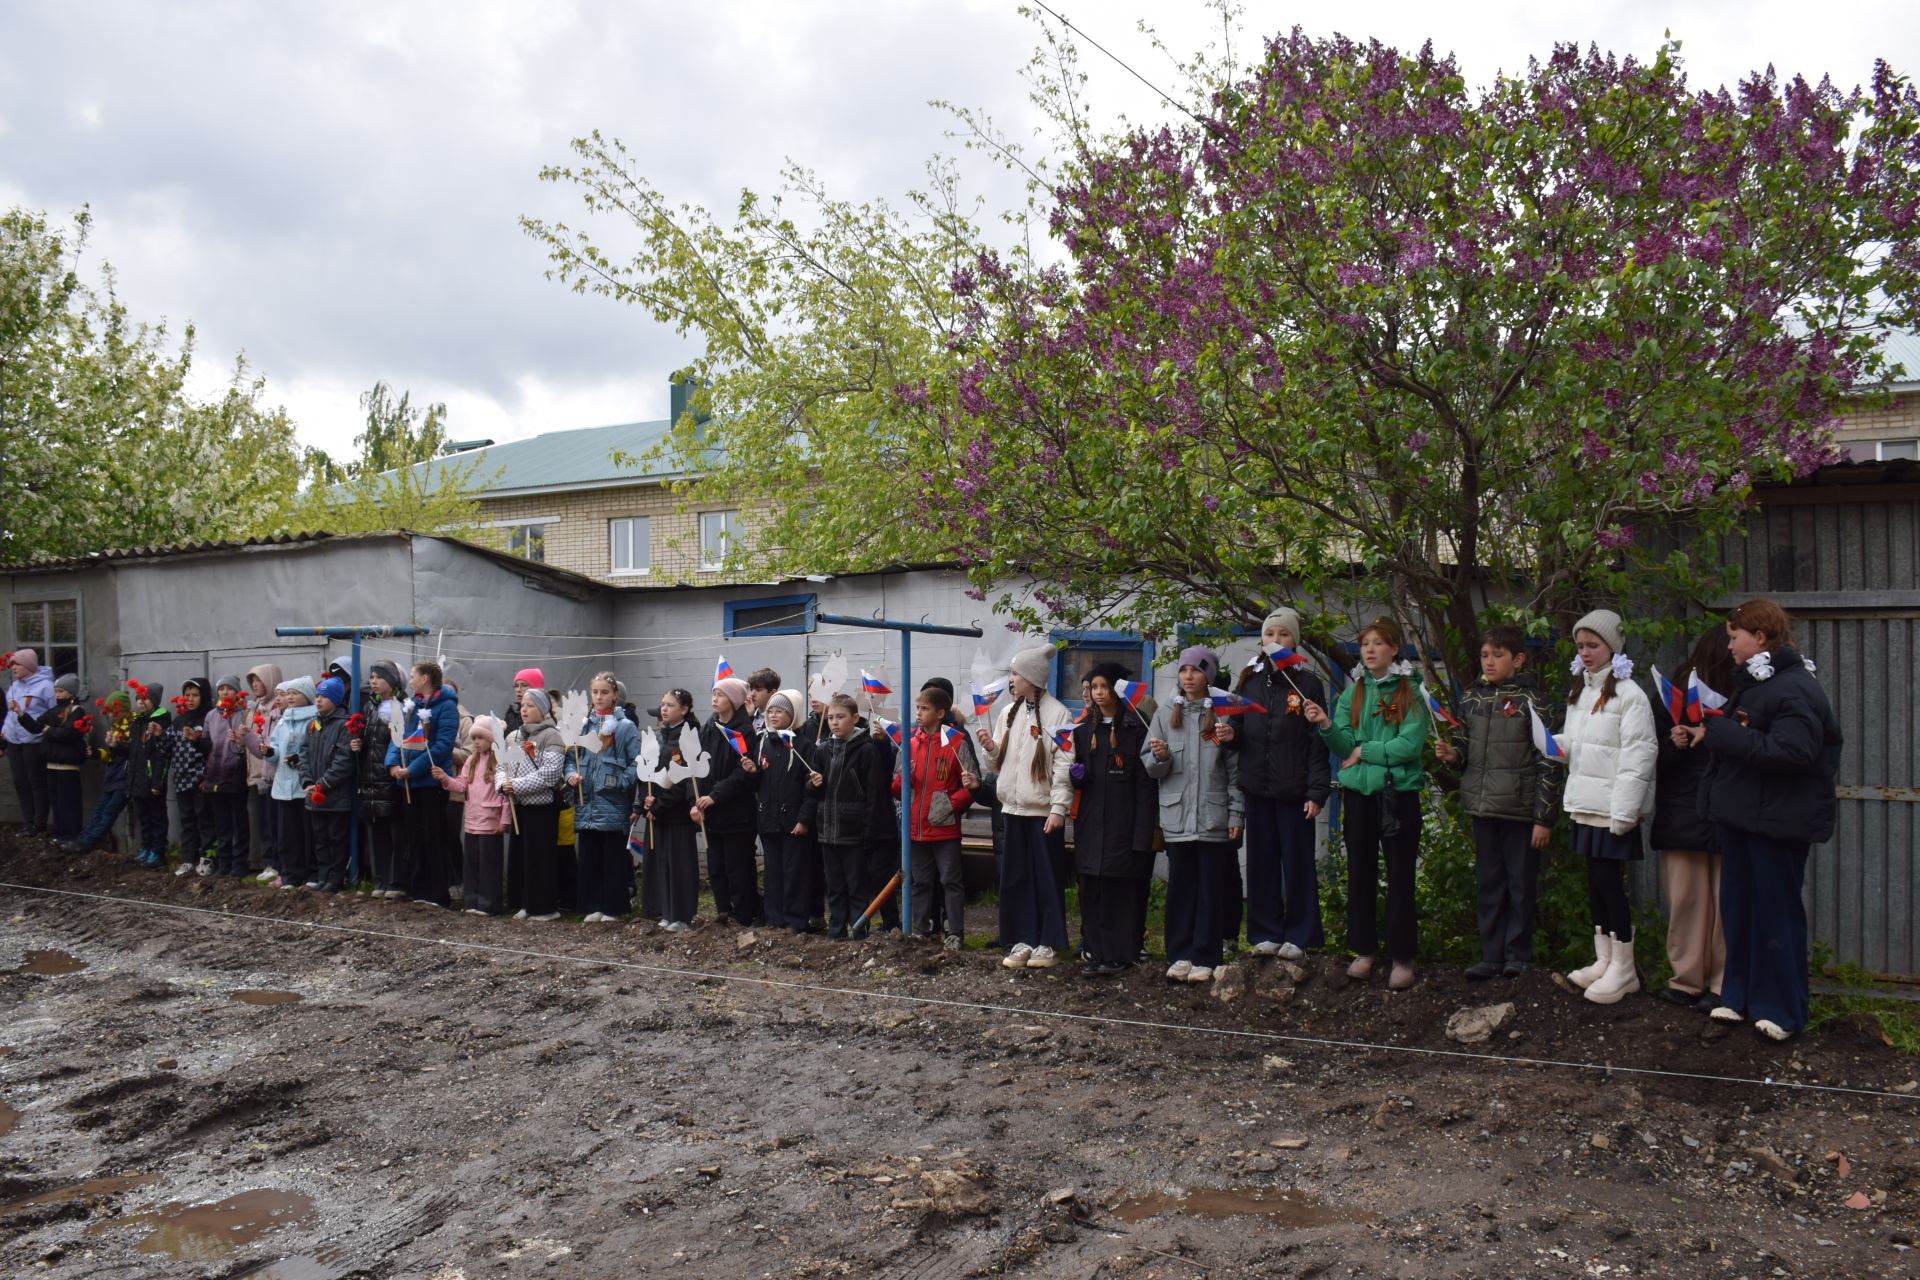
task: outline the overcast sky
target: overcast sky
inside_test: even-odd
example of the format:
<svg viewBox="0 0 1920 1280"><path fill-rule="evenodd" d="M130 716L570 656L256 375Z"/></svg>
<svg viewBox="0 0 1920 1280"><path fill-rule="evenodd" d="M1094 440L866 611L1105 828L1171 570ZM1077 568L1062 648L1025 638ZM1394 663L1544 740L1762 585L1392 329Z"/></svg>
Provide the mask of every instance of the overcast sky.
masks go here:
<svg viewBox="0 0 1920 1280"><path fill-rule="evenodd" d="M454 435L508 440L552 429L665 417L667 374L690 354L681 341L632 307L574 295L543 278L543 254L516 226L519 214L579 219L576 195L536 180L541 164L567 161L569 139L595 128L624 140L667 196L729 210L742 186L770 191L787 156L816 169L836 196L898 200L936 150L954 150L948 118L925 103L939 97L984 108L1014 135L1037 124L1020 75L1038 35L1011 0L636 0L632 3L78 3L72 0L0 0L0 205L22 204L62 218L86 202L97 220L90 256L113 263L122 298L137 317L197 325L203 373L212 378L242 349L294 415L304 441L343 452L358 428L356 397L377 379L448 406ZM1248 29L1267 34L1291 26L1455 51L1473 84L1568 39L1646 56L1671 28L1696 86L1728 82L1765 65L1864 84L1877 56L1910 74L1920 69L1920 21L1908 3L1438 3L1390 0L1362 5L1249 4ZM1206 9L1185 0L1103 0L1062 10L1089 35L1154 80L1173 79L1136 24L1148 17L1176 51L1195 50L1218 32ZM1083 43L1095 114L1156 119L1163 111L1152 94ZM1015 193L1004 176L974 165L972 187L1003 203Z"/></svg>

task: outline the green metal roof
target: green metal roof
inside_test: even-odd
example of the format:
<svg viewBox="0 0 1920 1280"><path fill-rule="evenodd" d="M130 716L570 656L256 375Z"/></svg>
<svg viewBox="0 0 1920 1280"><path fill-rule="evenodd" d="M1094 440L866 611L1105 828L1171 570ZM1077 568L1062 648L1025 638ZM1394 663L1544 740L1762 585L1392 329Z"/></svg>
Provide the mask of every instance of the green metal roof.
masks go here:
<svg viewBox="0 0 1920 1280"><path fill-rule="evenodd" d="M1896 328L1887 328L1881 332L1881 348L1889 363L1904 367L1893 371L1893 381L1896 386L1909 387L1920 385L1920 334Z"/></svg>
<svg viewBox="0 0 1920 1280"><path fill-rule="evenodd" d="M665 440L671 424L667 419L551 432L415 464L421 485L430 490L436 486L444 469L474 465L472 475L481 492L493 497L515 492L602 487L658 481L678 473L662 462L620 463L613 458L616 451L632 459L642 459Z"/></svg>

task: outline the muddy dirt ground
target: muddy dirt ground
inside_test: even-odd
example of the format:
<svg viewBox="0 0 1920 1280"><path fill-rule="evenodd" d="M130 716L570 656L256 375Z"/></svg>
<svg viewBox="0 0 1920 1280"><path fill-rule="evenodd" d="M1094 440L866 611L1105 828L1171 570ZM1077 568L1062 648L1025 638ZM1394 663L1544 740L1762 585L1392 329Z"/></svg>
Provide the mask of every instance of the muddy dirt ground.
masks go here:
<svg viewBox="0 0 1920 1280"><path fill-rule="evenodd" d="M1608 1010L1584 1003L1542 973L1492 988L1434 969L1408 994L1346 983L1334 956L1313 956L1297 975L1267 961L1224 990L1168 986L1155 971L1096 985L1072 969L1009 975L990 953L947 954L895 939L843 944L715 925L673 937L649 924L530 924L138 871L117 858L71 858L0 835L0 1090L0 1275L70 1277L852 1276L1888 1276L1920 1273L1919 1063L1887 1050L1870 1024L1842 1024L1782 1047L1640 996ZM1511 999L1513 1020L1478 1047L1449 1041L1443 1025L1458 1010ZM1418 1048L1610 1064L1611 1073L1409 1052ZM1781 1082L1893 1091L1894 1096L1790 1089ZM1393 1047L1332 1047L1312 1037Z"/></svg>

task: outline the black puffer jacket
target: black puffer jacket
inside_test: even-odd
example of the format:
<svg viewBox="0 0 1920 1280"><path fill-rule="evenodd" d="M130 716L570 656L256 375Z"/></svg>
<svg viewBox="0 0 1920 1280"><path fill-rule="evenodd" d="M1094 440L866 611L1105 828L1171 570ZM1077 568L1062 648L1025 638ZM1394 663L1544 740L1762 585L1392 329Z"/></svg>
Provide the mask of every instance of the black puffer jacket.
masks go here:
<svg viewBox="0 0 1920 1280"><path fill-rule="evenodd" d="M302 789L309 792L306 805L308 809L330 812L348 811L351 801L350 784L354 778L355 764L345 727L347 716L343 708L335 707L331 715L314 717L298 744L297 766ZM322 803L314 803L309 790L317 785L322 790Z"/></svg>
<svg viewBox="0 0 1920 1280"><path fill-rule="evenodd" d="M1840 729L1825 692L1792 647L1781 646L1771 651L1772 677L1757 681L1744 665L1736 669L1735 688L1723 715L1707 717L1702 745L1711 755L1701 793L1701 813L1713 823L1788 842L1823 843L1833 836L1836 807L1835 781L1843 744Z"/></svg>
<svg viewBox="0 0 1920 1280"><path fill-rule="evenodd" d="M1650 844L1657 851L1719 852L1719 839L1715 826L1702 815L1701 789L1712 757L1706 749L1677 749L1668 737L1672 722L1665 702L1653 697L1659 727L1654 816L1650 828ZM1687 672L1681 671L1675 683L1684 689Z"/></svg>
<svg viewBox="0 0 1920 1280"><path fill-rule="evenodd" d="M1281 674L1263 655L1241 693L1269 710L1237 716L1238 729L1227 746L1239 752L1238 785L1244 794L1290 803L1309 801L1324 805L1331 791L1331 764L1324 742L1303 715L1302 698L1328 707L1319 677L1303 667Z"/></svg>
<svg viewBox="0 0 1920 1280"><path fill-rule="evenodd" d="M387 772L386 755L392 740L390 727L380 718L380 701L370 689L362 688L360 702L360 713L364 720L361 749L354 760L355 780L359 801L359 816L362 821L380 821L396 817L401 796L397 785Z"/></svg>
<svg viewBox="0 0 1920 1280"><path fill-rule="evenodd" d="M1533 743L1529 707L1551 728L1561 713L1543 697L1536 677L1524 670L1497 687L1482 677L1462 693L1459 713L1466 732L1452 735L1461 759L1458 764L1462 810L1471 816L1530 822L1552 828L1560 814L1561 768L1540 754Z"/></svg>
<svg viewBox="0 0 1920 1280"><path fill-rule="evenodd" d="M752 777L756 791L757 811L756 830L763 835L787 835L798 824L805 824L811 833L817 821L817 793L808 784L810 767L796 745L790 746L769 730L760 745L757 760L758 770Z"/></svg>
<svg viewBox="0 0 1920 1280"><path fill-rule="evenodd" d="M164 700L164 688L157 683L147 688L155 709L143 717L136 717L131 724L129 784L130 795L136 799L160 797L166 795L170 749L166 734L167 719Z"/></svg>
<svg viewBox="0 0 1920 1280"><path fill-rule="evenodd" d="M1137 877L1152 869L1153 840L1158 808L1156 781L1146 772L1143 755L1147 732L1128 709L1113 722L1082 721L1074 730L1074 783L1079 799L1073 819L1074 860L1077 873L1094 876Z"/></svg>
<svg viewBox="0 0 1920 1280"><path fill-rule="evenodd" d="M829 735L809 750L806 757L825 782L817 792L817 835L823 843L852 845L884 837L894 815L890 787L892 762L891 743L877 743L869 733L858 729L846 740Z"/></svg>
<svg viewBox="0 0 1920 1280"><path fill-rule="evenodd" d="M725 730L732 730L744 739L750 751L755 741L750 717L744 709L736 709L733 718L723 724L711 718L701 725L699 732L703 747L710 757L710 775L700 781L700 794L714 801L705 816L704 827L709 832L750 832L756 830L757 816L753 778L740 768L740 754L725 735Z"/></svg>

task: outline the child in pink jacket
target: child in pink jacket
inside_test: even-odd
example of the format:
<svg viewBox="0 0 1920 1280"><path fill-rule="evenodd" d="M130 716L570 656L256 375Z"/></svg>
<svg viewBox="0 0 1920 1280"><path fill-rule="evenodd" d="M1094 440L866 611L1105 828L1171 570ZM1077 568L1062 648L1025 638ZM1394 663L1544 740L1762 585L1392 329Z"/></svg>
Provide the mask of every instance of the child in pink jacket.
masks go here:
<svg viewBox="0 0 1920 1280"><path fill-rule="evenodd" d="M510 801L495 788L495 749L505 730L501 722L491 715L475 718L470 731L470 753L458 772L450 775L435 765L430 773L451 795L464 799L463 842L463 898L467 914L498 915L503 906L502 877L505 832L511 824Z"/></svg>

